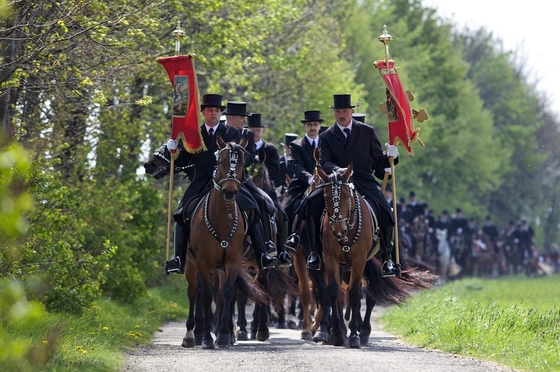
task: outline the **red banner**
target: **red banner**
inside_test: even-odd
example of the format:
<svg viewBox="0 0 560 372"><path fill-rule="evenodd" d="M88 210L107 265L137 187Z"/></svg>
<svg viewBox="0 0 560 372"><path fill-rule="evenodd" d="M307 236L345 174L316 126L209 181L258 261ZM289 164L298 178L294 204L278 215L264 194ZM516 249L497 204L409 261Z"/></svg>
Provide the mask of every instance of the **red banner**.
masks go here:
<svg viewBox="0 0 560 372"><path fill-rule="evenodd" d="M172 129L171 138L177 141L181 139L184 147L186 151L193 153L206 150L200 131L199 118L199 95L198 88L192 55L187 55L159 58L158 61L165 69L171 81L173 88L173 102ZM178 151L172 151L174 158L178 157Z"/></svg>
<svg viewBox="0 0 560 372"><path fill-rule="evenodd" d="M411 143L416 139L423 147L423 143L419 140L418 135L420 128L412 130L412 113L407 94L403 88L397 72L394 66L394 60L388 60L388 67L384 60L379 60L374 63L382 77L386 85L388 125L389 131L389 143L398 146L401 144L405 147L408 153L413 153Z"/></svg>

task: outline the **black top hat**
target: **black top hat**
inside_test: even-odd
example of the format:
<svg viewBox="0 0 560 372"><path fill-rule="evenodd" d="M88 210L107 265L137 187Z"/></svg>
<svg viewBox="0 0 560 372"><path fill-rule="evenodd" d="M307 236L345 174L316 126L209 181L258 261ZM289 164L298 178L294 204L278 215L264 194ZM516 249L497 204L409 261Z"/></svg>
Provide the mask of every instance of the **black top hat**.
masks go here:
<svg viewBox="0 0 560 372"><path fill-rule="evenodd" d="M416 195L415 191L410 191L409 196L411 198L416 197Z"/></svg>
<svg viewBox="0 0 560 372"><path fill-rule="evenodd" d="M333 94L334 103L332 106L328 106L332 109L354 108L355 106L351 104L351 95L349 94L335 94L334 96Z"/></svg>
<svg viewBox="0 0 560 372"><path fill-rule="evenodd" d="M219 107L222 112L225 108L226 107L222 105L222 95L216 94L206 94L202 96L201 111L206 107Z"/></svg>
<svg viewBox="0 0 560 372"><path fill-rule="evenodd" d="M250 128L264 128L264 127L261 121L261 114L259 113L250 113L247 120L247 127Z"/></svg>
<svg viewBox="0 0 560 372"><path fill-rule="evenodd" d="M246 102L238 101L228 101L227 104L227 108L224 114L227 115L242 116L246 116L250 115L247 113L246 107L247 103Z"/></svg>
<svg viewBox="0 0 560 372"><path fill-rule="evenodd" d="M319 134L320 134L327 130L329 128L325 126L321 126L319 130Z"/></svg>
<svg viewBox="0 0 560 372"><path fill-rule="evenodd" d="M354 113L353 115L352 113L352 118L358 121L365 123L365 120L366 114L362 113Z"/></svg>
<svg viewBox="0 0 560 372"><path fill-rule="evenodd" d="M282 143L280 144L283 146L287 146L292 142L298 138L298 135L294 133L285 133L285 141Z"/></svg>
<svg viewBox="0 0 560 372"><path fill-rule="evenodd" d="M320 122L320 123L324 121L325 120L320 117L320 111L318 110L307 110L309 111L305 111L304 114L305 118L301 120L302 123L313 122Z"/></svg>

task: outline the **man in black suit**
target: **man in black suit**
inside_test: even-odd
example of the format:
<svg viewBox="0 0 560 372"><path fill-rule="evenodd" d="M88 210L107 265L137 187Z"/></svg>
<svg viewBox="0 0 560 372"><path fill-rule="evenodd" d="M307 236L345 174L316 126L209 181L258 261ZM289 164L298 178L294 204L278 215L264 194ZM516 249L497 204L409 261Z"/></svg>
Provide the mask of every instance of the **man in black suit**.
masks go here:
<svg viewBox="0 0 560 372"><path fill-rule="evenodd" d="M239 132L220 123L220 116L223 109L222 102L222 96L217 94L207 94L202 97L201 110L205 122L199 127L206 150L194 154L186 151L181 142L177 144L173 139L169 139L165 145L155 150L161 157L170 160L170 151L180 151L174 165L180 167L191 165L194 171L191 181L182 198L178 209L174 214L175 221L174 242L175 256L165 263L165 273L176 272L183 273L186 253L186 245L189 235L189 226L185 226L182 216L183 207L194 197L206 191L211 182L216 161L215 152L219 149L216 140L216 134L220 135L224 141L228 142L232 141L239 142L240 138Z"/></svg>
<svg viewBox="0 0 560 372"><path fill-rule="evenodd" d="M284 153L279 159L279 172L278 177L275 183L275 187L279 196L283 194L289 186L287 179L293 179L294 175L293 168L293 157L292 159L290 144L297 139L298 135L294 133L285 133L285 137L284 142L280 144L284 148Z"/></svg>
<svg viewBox="0 0 560 372"><path fill-rule="evenodd" d="M381 245L384 255L384 261L382 265L382 276L394 276L398 272L391 258L394 222L392 210L382 192L381 187L374 175L381 179L385 173L385 169L390 167L389 157L394 158L394 164L398 163L398 151L396 146L386 144L387 152L383 151L381 144L373 128L352 118L354 105L351 104L351 96L347 94L335 94L334 98L333 111L335 123L320 135L320 162L324 171L328 174L333 171L342 172L352 162L354 171L351 179L357 189L367 200L377 215L380 231ZM318 228L324 204L322 189L318 188L308 196L300 209L300 218L314 219L314 223ZM315 249L308 258L308 269L320 269L321 263L320 256L316 249L320 247L316 244ZM315 236L319 236L317 231Z"/></svg>
<svg viewBox="0 0 560 372"><path fill-rule="evenodd" d="M263 136L264 130L265 128L262 122L261 114L257 113L251 113L247 120L247 127L254 133L255 151L256 155L261 148L264 149L265 155L264 163L268 171L269 178L271 182L272 189L278 177L280 165L279 162L279 155L276 146L271 143L264 141Z"/></svg>
<svg viewBox="0 0 560 372"><path fill-rule="evenodd" d="M248 192L258 205L257 212L259 218L254 218L251 225L255 225L254 231L255 239L251 236L252 243L258 245L257 252L265 252L260 255L260 260L261 268L269 268L278 264L278 258L269 256L269 253L275 254L277 250L273 240L271 223L273 222L272 217L276 211L273 201L259 190L252 181L248 180L244 184L240 191L243 194ZM224 114L226 117L226 126L232 127L237 129L241 137L247 136L248 142L246 149L245 164L246 168L253 164L255 160L255 134L249 129L244 127L247 117L251 115L247 111L246 106L246 102L240 101L228 101L226 110ZM290 266L291 262L284 262L283 266Z"/></svg>
<svg viewBox="0 0 560 372"><path fill-rule="evenodd" d="M320 116L320 111L316 110L309 110L304 112L304 119L301 120L305 127L306 135L300 139L293 141L290 145L293 162L294 177L290 183L288 188L287 195L283 202L283 206L289 218L289 226L293 227L292 231L299 231L299 225L293 226L296 212L300 205L305 193L311 185L315 168L316 162L313 156L313 152L319 145L319 132L321 124L324 120ZM295 232L287 239L286 246L290 249L297 250L299 243L299 238ZM297 219L300 223L302 219Z"/></svg>

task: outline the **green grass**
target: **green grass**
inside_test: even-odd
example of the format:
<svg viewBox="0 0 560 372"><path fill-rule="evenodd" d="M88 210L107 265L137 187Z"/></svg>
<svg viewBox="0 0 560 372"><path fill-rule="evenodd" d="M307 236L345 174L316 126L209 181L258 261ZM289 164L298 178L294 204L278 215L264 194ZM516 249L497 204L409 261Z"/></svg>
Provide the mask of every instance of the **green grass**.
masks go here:
<svg viewBox="0 0 560 372"><path fill-rule="evenodd" d="M80 317L63 314L46 313L31 323L25 322L9 323L4 329L0 339L9 340L12 352L8 356L0 350L0 371L111 371L118 370L124 362L124 352L137 345L149 343L154 333L164 321L186 318L188 312L186 295L186 291L176 284L150 290L148 296L132 304L120 304L107 299L102 299L86 314ZM24 355L18 355L17 350L25 350ZM183 288L186 286L182 279Z"/></svg>
<svg viewBox="0 0 560 372"><path fill-rule="evenodd" d="M560 275L530 279L519 276L502 278L498 280L466 279L454 282L442 287L420 293L412 298L401 308L393 307L381 318L386 330L400 335L408 342L420 346L496 362L513 368L531 371L560 371Z"/></svg>

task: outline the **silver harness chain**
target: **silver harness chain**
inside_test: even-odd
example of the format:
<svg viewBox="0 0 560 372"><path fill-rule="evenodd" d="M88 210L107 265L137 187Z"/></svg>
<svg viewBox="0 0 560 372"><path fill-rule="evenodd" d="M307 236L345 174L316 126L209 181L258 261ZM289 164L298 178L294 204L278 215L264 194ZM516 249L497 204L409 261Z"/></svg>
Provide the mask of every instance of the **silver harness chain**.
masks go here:
<svg viewBox="0 0 560 372"><path fill-rule="evenodd" d="M348 183L338 180L334 180L324 185L331 185L332 192L333 210L334 212L332 216L329 216L329 224L331 227L333 223L338 223L345 222L349 231L353 230L357 221L358 224L356 234L350 244L345 244L348 240L347 236L342 239L337 239L343 252L348 253L352 245L356 243L360 235L362 229L361 208L358 193L354 191L354 186L352 183ZM351 212L349 209L347 217L343 216L340 210L341 196L341 187L344 185L348 186L350 190L350 194L348 198L348 202L350 205L352 197L354 200L355 206L353 215L350 217Z"/></svg>

